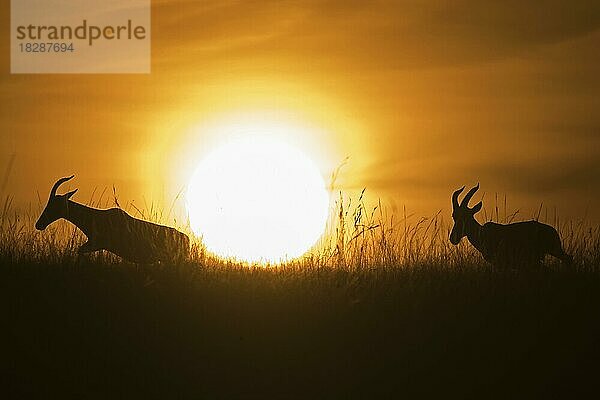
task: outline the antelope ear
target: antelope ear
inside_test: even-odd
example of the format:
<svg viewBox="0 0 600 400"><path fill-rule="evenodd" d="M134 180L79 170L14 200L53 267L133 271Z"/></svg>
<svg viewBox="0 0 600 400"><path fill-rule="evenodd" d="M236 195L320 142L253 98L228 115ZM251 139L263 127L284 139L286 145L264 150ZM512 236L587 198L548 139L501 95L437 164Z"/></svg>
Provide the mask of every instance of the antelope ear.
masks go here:
<svg viewBox="0 0 600 400"><path fill-rule="evenodd" d="M482 203L481 201L471 208L472 213L474 214L480 211L482 207Z"/></svg>
<svg viewBox="0 0 600 400"><path fill-rule="evenodd" d="M64 195L66 199L69 199L79 190L77 189L74 190L69 192Z"/></svg>

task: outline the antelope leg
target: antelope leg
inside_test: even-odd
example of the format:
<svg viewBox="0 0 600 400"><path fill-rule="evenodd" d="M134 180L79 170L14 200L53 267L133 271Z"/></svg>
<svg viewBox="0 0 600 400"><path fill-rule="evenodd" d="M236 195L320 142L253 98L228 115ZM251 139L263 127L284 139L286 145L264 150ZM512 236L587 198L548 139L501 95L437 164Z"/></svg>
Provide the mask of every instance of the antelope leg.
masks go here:
<svg viewBox="0 0 600 400"><path fill-rule="evenodd" d="M82 245L78 248L78 253L80 254L93 252L99 250L101 250L101 247L89 240L87 242Z"/></svg>

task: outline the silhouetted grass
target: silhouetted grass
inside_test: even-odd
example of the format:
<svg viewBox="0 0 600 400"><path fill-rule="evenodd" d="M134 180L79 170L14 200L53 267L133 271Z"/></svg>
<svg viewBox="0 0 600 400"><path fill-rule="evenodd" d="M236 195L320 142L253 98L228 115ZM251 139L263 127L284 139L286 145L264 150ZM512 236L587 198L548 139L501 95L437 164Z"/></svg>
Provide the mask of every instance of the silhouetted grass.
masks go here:
<svg viewBox="0 0 600 400"><path fill-rule="evenodd" d="M561 222L560 230L568 252L575 256L575 265L568 269L549 259L545 271L495 271L469 245L451 246L447 240L449 226L440 213L428 218L389 215L383 207L367 208L361 198L353 203L340 199L326 236L311 253L301 259L267 267L217 259L197 245L189 261L178 265L134 265L104 253L78 258L75 251L81 239L70 224L56 223L43 232L33 231L36 212L15 213L7 200L0 223L0 313L2 320L2 390L7 398L26 397L95 398L122 397L201 398L500 398L575 398L597 392L600 355L600 276L599 272L600 236L597 227ZM149 211L143 216L160 221L160 213Z"/></svg>

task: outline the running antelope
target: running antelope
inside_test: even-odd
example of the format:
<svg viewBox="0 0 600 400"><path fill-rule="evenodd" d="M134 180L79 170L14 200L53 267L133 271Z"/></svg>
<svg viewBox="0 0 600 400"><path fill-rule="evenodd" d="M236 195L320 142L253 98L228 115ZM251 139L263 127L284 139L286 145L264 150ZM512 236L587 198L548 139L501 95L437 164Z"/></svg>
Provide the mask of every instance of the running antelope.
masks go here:
<svg viewBox="0 0 600 400"><path fill-rule="evenodd" d="M171 227L164 226L134 218L119 208L103 209L95 209L75 202L69 199L77 192L77 189L58 196L56 192L60 185L72 179L73 175L58 180L51 189L48 203L35 225L36 229L43 230L50 224L62 217L77 226L86 236L88 240L77 250L80 254L102 250L106 250L134 263L153 263L159 261L176 261L186 258L189 252L189 238L184 234Z"/></svg>
<svg viewBox="0 0 600 400"><path fill-rule="evenodd" d="M567 264L571 263L572 257L564 252L558 233L553 227L536 221L528 221L508 224L504 225L491 222L480 225L473 216L482 209L482 201L469 209L468 202L479 188L479 184L470 190L459 204L458 197L463 191L464 187L454 192L452 196L453 216L454 224L450 236L450 242L456 246L464 236L482 255L487 262L499 267L539 266L546 253L556 257Z"/></svg>

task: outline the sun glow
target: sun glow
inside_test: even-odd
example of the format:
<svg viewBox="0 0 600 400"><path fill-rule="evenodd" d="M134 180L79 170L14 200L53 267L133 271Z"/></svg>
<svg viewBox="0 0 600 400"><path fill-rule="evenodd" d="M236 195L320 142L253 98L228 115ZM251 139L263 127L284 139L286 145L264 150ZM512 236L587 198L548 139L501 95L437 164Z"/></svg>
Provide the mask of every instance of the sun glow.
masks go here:
<svg viewBox="0 0 600 400"><path fill-rule="evenodd" d="M232 139L218 147L201 160L189 182L186 200L191 226L195 233L200 236L208 250L220 256L231 257L250 262L276 262L301 256L314 245L324 230L329 208L329 196L322 176L314 162L297 148L272 136L252 134Z"/></svg>

